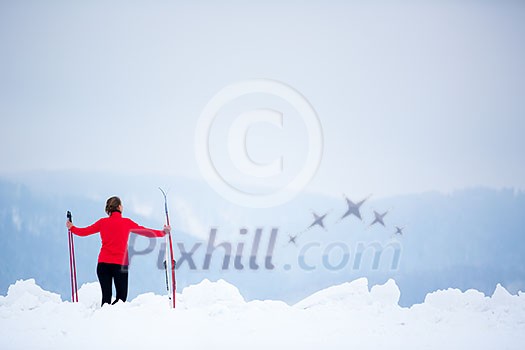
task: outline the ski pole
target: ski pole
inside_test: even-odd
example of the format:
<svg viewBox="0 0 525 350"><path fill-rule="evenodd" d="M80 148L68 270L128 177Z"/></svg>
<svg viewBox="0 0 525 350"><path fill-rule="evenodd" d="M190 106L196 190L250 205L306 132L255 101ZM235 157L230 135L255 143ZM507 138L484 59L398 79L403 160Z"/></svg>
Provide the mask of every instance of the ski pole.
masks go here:
<svg viewBox="0 0 525 350"><path fill-rule="evenodd" d="M78 291L76 273L76 266L74 246L74 241L73 234L70 229L68 231L69 250L70 266L71 291L72 293L72 302L78 302ZM72 215L70 211L67 211L67 219L72 223Z"/></svg>
<svg viewBox="0 0 525 350"><path fill-rule="evenodd" d="M68 239L69 259L70 274L71 294L71 301L74 302L74 286L73 277L72 258L71 239L72 239L70 230L69 232L68 230Z"/></svg>
<svg viewBox="0 0 525 350"><path fill-rule="evenodd" d="M166 247L166 255L165 266L166 274L168 274L166 262L168 261L168 254L169 258L171 270L171 281L172 285L171 291L172 307L175 308L176 304L176 289L175 266L176 263L174 259L173 250L173 245L172 240L171 231L170 231L167 238L169 247L169 252ZM169 217L167 201L167 194L163 189L159 187L159 189L162 193L164 197L164 205L165 209L166 221L167 226L170 226L170 222Z"/></svg>

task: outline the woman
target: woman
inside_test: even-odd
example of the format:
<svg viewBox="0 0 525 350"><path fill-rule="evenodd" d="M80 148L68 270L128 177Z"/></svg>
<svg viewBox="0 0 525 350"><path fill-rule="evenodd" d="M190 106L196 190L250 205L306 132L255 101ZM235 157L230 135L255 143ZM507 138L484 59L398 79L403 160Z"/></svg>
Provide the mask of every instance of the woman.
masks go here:
<svg viewBox="0 0 525 350"><path fill-rule="evenodd" d="M111 304L112 292L112 284L114 281L116 292L116 298L113 304L120 300L124 303L127 299L128 285L128 239L131 232L148 237L162 237L171 231L170 226L165 226L163 231L146 228L137 224L130 219L122 217L123 207L121 201L118 197L112 197L107 200L105 210L109 217L100 219L90 226L83 228L76 227L69 221L66 222L68 229L73 233L79 236L87 236L99 232L101 236L102 244L98 259L97 274L101 286L102 294L102 306L106 303Z"/></svg>

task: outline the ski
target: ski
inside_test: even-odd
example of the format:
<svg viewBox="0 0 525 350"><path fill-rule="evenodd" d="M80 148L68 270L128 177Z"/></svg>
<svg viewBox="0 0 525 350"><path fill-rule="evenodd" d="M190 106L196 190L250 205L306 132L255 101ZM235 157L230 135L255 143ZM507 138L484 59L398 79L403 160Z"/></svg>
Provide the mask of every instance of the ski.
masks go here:
<svg viewBox="0 0 525 350"><path fill-rule="evenodd" d="M70 270L70 275L72 302L78 302L78 292L76 268L73 233L69 229L68 231L69 256ZM67 211L67 219L72 223L72 215L70 211Z"/></svg>
<svg viewBox="0 0 525 350"><path fill-rule="evenodd" d="M167 289L171 307L175 309L176 303L176 283L175 272L176 262L174 258L173 251L173 246L171 232L165 236L166 241L165 250L165 258L164 263L166 278ZM164 203L166 219L166 225L170 226L170 222L169 217L167 201L167 193L163 189L159 187L159 189L163 195L164 199ZM168 272L171 271L171 274Z"/></svg>

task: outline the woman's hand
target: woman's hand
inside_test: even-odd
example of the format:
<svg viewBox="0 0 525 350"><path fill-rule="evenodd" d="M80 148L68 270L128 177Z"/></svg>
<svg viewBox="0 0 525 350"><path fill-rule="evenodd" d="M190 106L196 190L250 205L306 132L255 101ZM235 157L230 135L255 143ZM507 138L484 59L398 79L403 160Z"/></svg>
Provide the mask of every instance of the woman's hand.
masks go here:
<svg viewBox="0 0 525 350"><path fill-rule="evenodd" d="M168 234L170 234L171 230L171 226L167 225L164 225L163 231L165 235Z"/></svg>
<svg viewBox="0 0 525 350"><path fill-rule="evenodd" d="M68 220L66 222L66 227L69 229L67 230L72 229L70 228L74 225Z"/></svg>

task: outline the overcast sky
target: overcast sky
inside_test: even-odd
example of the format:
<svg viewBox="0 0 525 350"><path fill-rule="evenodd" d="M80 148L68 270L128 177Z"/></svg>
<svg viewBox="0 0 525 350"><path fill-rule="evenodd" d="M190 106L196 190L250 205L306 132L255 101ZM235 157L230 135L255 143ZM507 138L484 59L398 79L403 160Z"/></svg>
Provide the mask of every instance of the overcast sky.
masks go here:
<svg viewBox="0 0 525 350"><path fill-rule="evenodd" d="M322 127L324 144L320 167L307 189L327 193L370 193L387 195L435 190L445 191L474 186L525 188L525 1L241 1L117 1L0 1L0 173L36 170L70 170L174 175L202 179L195 152L196 130L201 113L212 97L229 84L254 79L277 80L300 92L315 110ZM282 126L259 123L247 134L247 153L261 165L283 156L286 171L299 171L309 146L301 116L281 100L260 93L224 110L214 123L217 133L211 140L218 170L228 166L227 135L230 126L241 107L280 109L283 114Z"/></svg>

